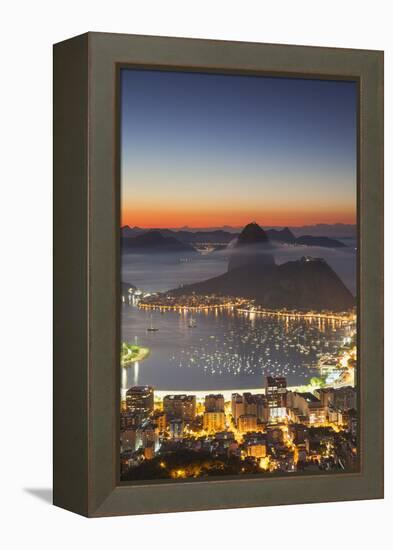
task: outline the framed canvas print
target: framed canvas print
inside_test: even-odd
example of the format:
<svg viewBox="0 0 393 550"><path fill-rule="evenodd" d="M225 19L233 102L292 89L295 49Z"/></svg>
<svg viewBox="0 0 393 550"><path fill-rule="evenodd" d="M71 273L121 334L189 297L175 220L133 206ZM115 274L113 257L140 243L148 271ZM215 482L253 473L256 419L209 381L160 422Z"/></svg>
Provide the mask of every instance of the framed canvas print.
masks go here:
<svg viewBox="0 0 393 550"><path fill-rule="evenodd" d="M114 515L379 498L383 493L383 52L89 33L54 46L54 504L90 517Z"/></svg>

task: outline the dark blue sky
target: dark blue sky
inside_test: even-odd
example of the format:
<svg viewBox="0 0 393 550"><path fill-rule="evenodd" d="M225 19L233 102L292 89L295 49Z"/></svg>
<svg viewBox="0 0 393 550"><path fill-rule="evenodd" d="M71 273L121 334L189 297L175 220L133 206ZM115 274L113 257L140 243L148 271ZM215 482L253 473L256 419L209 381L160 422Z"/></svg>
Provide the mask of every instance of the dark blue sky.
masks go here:
<svg viewBox="0 0 393 550"><path fill-rule="evenodd" d="M356 212L356 131L357 91L355 82L241 76L123 69L121 75L121 110L122 208L123 222L143 226L192 226L241 225L253 219L264 225L301 225L306 223L335 222L354 223Z"/></svg>

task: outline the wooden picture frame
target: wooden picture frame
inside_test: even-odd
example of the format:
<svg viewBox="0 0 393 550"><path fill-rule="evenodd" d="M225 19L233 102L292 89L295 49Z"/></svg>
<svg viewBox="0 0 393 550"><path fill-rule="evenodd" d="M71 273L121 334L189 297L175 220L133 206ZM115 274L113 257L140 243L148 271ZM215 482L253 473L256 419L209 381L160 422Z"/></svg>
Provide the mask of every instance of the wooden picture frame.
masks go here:
<svg viewBox="0 0 393 550"><path fill-rule="evenodd" d="M54 45L54 478L54 505L90 517L364 499L383 498L383 102L383 52L374 51L201 40L99 33L88 33ZM360 251L358 269L359 340L360 442L360 472L348 474L265 478L217 479L205 481L179 481L168 483L141 482L133 485L120 483L118 462L119 358L119 177L117 79L121 65L222 73L279 75L358 80L359 89L358 176L358 219Z"/></svg>

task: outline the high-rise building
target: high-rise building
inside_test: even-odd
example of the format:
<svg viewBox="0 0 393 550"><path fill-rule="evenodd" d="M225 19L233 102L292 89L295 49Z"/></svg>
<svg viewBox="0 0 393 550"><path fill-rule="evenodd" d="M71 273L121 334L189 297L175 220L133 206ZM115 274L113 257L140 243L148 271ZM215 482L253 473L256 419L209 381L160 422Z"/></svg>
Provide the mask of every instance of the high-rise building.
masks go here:
<svg viewBox="0 0 393 550"><path fill-rule="evenodd" d="M246 415L250 414L255 415L260 422L267 422L269 419L269 412L266 397L262 394L252 394L247 392L243 394L244 414Z"/></svg>
<svg viewBox="0 0 393 550"><path fill-rule="evenodd" d="M241 395L236 393L232 394L231 404L232 414L237 426L239 417L243 415L255 415L260 422L267 422L269 419L269 411L265 395L261 394L253 394L246 392Z"/></svg>
<svg viewBox="0 0 393 550"><path fill-rule="evenodd" d="M287 386L287 382L285 377L278 377L266 376L266 396L267 404L269 411L269 419L285 418L286 414L286 402Z"/></svg>
<svg viewBox="0 0 393 550"><path fill-rule="evenodd" d="M222 432L225 428L225 412L205 412L203 418L203 429L209 432Z"/></svg>
<svg viewBox="0 0 393 550"><path fill-rule="evenodd" d="M137 436L137 440L140 446L144 448L151 446L156 450L158 449L159 445L159 438L158 429L156 425L150 422L148 422L138 429Z"/></svg>
<svg viewBox="0 0 393 550"><path fill-rule="evenodd" d="M239 417L238 422L238 427L239 431L243 433L252 432L257 430L257 419L256 415L252 414L247 414Z"/></svg>
<svg viewBox="0 0 393 550"><path fill-rule="evenodd" d="M248 393L243 393L244 413L246 415L253 415L257 416L257 401L254 395L250 393L246 392Z"/></svg>
<svg viewBox="0 0 393 550"><path fill-rule="evenodd" d="M153 411L154 407L154 389L150 386L135 386L126 391L126 403L127 411L138 416L143 419L148 418Z"/></svg>
<svg viewBox="0 0 393 550"><path fill-rule="evenodd" d="M334 394L335 390L332 388L321 388L314 392L318 395L321 402L321 406L326 407L326 410L332 403L333 405L334 398Z"/></svg>
<svg viewBox="0 0 393 550"><path fill-rule="evenodd" d="M231 408L232 416L234 420L236 425L240 416L244 414L244 407L243 398L240 394L236 393L234 393L233 395L232 393L231 404Z"/></svg>
<svg viewBox="0 0 393 550"><path fill-rule="evenodd" d="M303 393L295 392L288 392L287 397L287 405L290 410L296 414L291 415L299 420L303 417L304 422L306 422L310 425L324 424L328 414L328 407L322 405L321 401L313 394L308 392Z"/></svg>
<svg viewBox="0 0 393 550"><path fill-rule="evenodd" d="M263 422L268 422L269 418L269 410L267 402L266 396L262 394L255 394L254 397L257 406L256 413L258 421Z"/></svg>
<svg viewBox="0 0 393 550"><path fill-rule="evenodd" d="M342 387L334 390L334 406L339 409L343 411L347 411L351 409L355 409L356 411L357 405L357 393L356 389L350 386Z"/></svg>
<svg viewBox="0 0 393 550"><path fill-rule="evenodd" d="M137 432L135 428L129 428L120 431L120 437L121 451L136 451Z"/></svg>
<svg viewBox="0 0 393 550"><path fill-rule="evenodd" d="M205 412L224 412L225 403L223 394L211 394L205 396L205 401L204 405L205 409Z"/></svg>
<svg viewBox="0 0 393 550"><path fill-rule="evenodd" d="M195 395L188 395L182 394L180 395L168 395L164 397L163 402L163 408L168 420L177 418L189 422L195 419L196 413L196 399Z"/></svg>
<svg viewBox="0 0 393 550"><path fill-rule="evenodd" d="M121 412L120 415L120 429L134 428L138 426L140 422L140 417L134 413L126 412Z"/></svg>
<svg viewBox="0 0 393 550"><path fill-rule="evenodd" d="M181 439L183 436L184 426L184 422L182 419L178 418L174 418L169 421L169 427L170 435L172 439L177 440Z"/></svg>
<svg viewBox="0 0 393 550"><path fill-rule="evenodd" d="M167 426L167 422L166 413L162 411L158 411L156 412L155 412L152 418L152 419L154 423L157 427L159 432L161 433L165 431Z"/></svg>

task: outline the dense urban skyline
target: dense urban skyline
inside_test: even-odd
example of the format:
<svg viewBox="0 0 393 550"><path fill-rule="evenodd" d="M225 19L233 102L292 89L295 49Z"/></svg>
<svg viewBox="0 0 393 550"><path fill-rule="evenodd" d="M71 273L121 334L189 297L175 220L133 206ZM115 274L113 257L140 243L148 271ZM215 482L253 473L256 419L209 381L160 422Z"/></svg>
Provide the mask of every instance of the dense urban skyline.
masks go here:
<svg viewBox="0 0 393 550"><path fill-rule="evenodd" d="M253 219L264 225L298 225L320 223L356 223L356 84L351 82L223 75L126 69L121 74L121 134L122 224L156 227L243 225Z"/></svg>

